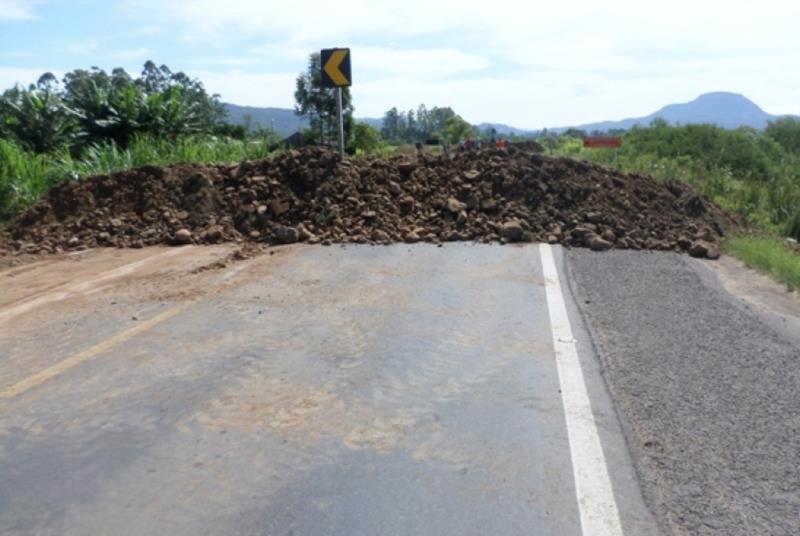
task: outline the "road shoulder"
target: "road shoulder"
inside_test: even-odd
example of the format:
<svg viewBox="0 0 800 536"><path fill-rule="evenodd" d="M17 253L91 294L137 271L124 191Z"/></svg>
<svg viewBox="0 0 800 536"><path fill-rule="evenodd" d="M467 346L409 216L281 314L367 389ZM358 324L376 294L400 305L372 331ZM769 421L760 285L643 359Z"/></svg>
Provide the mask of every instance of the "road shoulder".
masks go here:
<svg viewBox="0 0 800 536"><path fill-rule="evenodd" d="M800 457L800 425L796 416L796 392L800 385L799 348L796 341L770 323L761 311L726 292L712 272L693 259L676 254L615 251L598 254L578 249L567 252L567 264L578 303L592 334L624 430L647 503L671 533L684 534L790 534L796 531L800 492L797 486Z"/></svg>

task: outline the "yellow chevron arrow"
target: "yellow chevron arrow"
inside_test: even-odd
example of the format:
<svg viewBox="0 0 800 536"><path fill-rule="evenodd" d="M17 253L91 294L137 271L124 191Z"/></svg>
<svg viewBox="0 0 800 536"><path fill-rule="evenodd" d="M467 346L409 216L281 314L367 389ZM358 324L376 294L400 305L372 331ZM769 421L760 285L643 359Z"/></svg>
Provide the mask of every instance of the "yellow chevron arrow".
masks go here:
<svg viewBox="0 0 800 536"><path fill-rule="evenodd" d="M341 64L347 56L348 51L343 49L339 50L335 50L331 55L323 67L323 69L336 86L345 86L349 85L349 81L339 69Z"/></svg>

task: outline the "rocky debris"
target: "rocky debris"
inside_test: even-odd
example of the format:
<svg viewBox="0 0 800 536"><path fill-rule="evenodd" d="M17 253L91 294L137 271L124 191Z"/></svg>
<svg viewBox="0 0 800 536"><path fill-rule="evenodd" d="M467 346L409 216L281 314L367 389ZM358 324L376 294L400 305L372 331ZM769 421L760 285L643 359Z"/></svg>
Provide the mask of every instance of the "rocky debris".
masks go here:
<svg viewBox="0 0 800 536"><path fill-rule="evenodd" d="M460 201L452 197L447 200L447 207L448 211L455 214L459 214L467 209L467 204Z"/></svg>
<svg viewBox="0 0 800 536"><path fill-rule="evenodd" d="M591 234L587 241L587 244L591 250L596 251L604 251L613 248L613 243L595 234Z"/></svg>
<svg viewBox="0 0 800 536"><path fill-rule="evenodd" d="M279 226L275 228L274 233L275 237L280 243L285 244L290 244L298 242L300 238L300 234L296 228L287 226Z"/></svg>
<svg viewBox="0 0 800 536"><path fill-rule="evenodd" d="M174 238L174 242L178 244L187 244L191 243L192 239L192 233L188 229L182 228L175 232ZM104 241L109 241L110 237L109 233L105 233Z"/></svg>
<svg viewBox="0 0 800 536"><path fill-rule="evenodd" d="M500 230L500 235L507 240L511 242L517 242L523 240L524 235L524 231L521 225L518 221L511 221L503 224Z"/></svg>
<svg viewBox="0 0 800 536"><path fill-rule="evenodd" d="M705 257L711 259L718 259L720 256L720 252L717 246L705 240L697 240L691 244L688 251L691 256L696 257Z"/></svg>
<svg viewBox="0 0 800 536"><path fill-rule="evenodd" d="M36 254L97 247L140 247L158 244L245 242L274 244L309 243L365 243L473 241L490 242L544 241L599 250L614 248L676 250L707 257L718 255L716 245L726 228L739 222L681 182L662 182L645 175L621 173L595 164L523 151L511 146L508 150L495 148L456 154L452 158L422 154L410 162L407 157L342 159L338 154L319 148L289 151L268 160L246 162L233 166L180 165L167 167L147 166L119 173L57 184L46 196L0 231L0 251Z"/></svg>

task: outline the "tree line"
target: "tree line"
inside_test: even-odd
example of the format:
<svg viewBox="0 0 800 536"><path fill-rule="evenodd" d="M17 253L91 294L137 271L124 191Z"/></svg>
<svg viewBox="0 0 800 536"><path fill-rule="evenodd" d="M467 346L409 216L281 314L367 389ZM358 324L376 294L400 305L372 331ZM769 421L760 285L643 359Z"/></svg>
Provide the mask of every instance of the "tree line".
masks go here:
<svg viewBox="0 0 800 536"><path fill-rule="evenodd" d="M226 113L218 95L209 95L199 80L191 78L182 72L173 72L165 65L158 67L151 61L147 61L140 75L134 78L122 68L115 68L109 73L96 67L71 71L59 81L52 73L45 73L37 81L26 88L18 86L4 91L0 99L0 137L14 140L25 148L40 153L66 147L76 154L86 147L99 143L112 142L122 148L126 148L137 134L146 134L160 138L173 139L185 134L221 132L234 135L237 131L224 123Z"/></svg>

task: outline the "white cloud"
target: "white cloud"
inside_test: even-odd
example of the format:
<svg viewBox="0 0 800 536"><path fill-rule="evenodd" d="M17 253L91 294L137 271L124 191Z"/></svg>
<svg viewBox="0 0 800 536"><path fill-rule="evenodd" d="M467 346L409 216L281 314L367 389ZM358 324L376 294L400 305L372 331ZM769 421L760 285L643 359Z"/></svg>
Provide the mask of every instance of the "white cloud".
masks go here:
<svg viewBox="0 0 800 536"><path fill-rule="evenodd" d="M28 68L6 67L0 66L0 91L14 86L18 84L24 87L36 82L43 73L50 72L56 76L56 78L61 79L65 73L61 70L46 68L47 67L37 68Z"/></svg>
<svg viewBox="0 0 800 536"><path fill-rule="evenodd" d="M216 93L221 95L223 101L243 105L282 107L289 108L293 106L296 74L292 73L281 73L261 74L238 70L232 70L227 72L199 71L190 73L191 77L196 77L202 81L207 91L212 94Z"/></svg>
<svg viewBox="0 0 800 536"><path fill-rule="evenodd" d="M0 22L9 21L22 21L35 19L34 6L40 2L28 0L0 0Z"/></svg>
<svg viewBox="0 0 800 536"><path fill-rule="evenodd" d="M485 58L476 54L466 53L454 48L408 49L388 47L359 47L352 51L352 61L356 63L358 68L381 75L401 75L417 77L429 77L433 75L439 77L444 77L471 71L479 71L489 66L489 61Z"/></svg>
<svg viewBox="0 0 800 536"><path fill-rule="evenodd" d="M531 127L577 123L649 113L669 102L688 100L707 90L729 90L743 93L773 113L800 113L796 90L800 85L800 71L794 68L800 55L800 36L795 27L800 17L800 3L781 0L729 0L723 4L706 0L679 0L657 3L634 0L575 0L568 2L430 0L340 0L335 4L314 0L295 0L289 4L270 0L188 0L121 0L122 17L138 26L193 46L195 52L180 61L204 67L207 72L191 72L232 103L287 107L293 103L294 77L305 68L309 52L331 46L350 46L353 51L353 89L358 115L379 115L391 106L414 107L420 103L450 105L471 121L496 120ZM159 49L160 58L171 51Z"/></svg>

